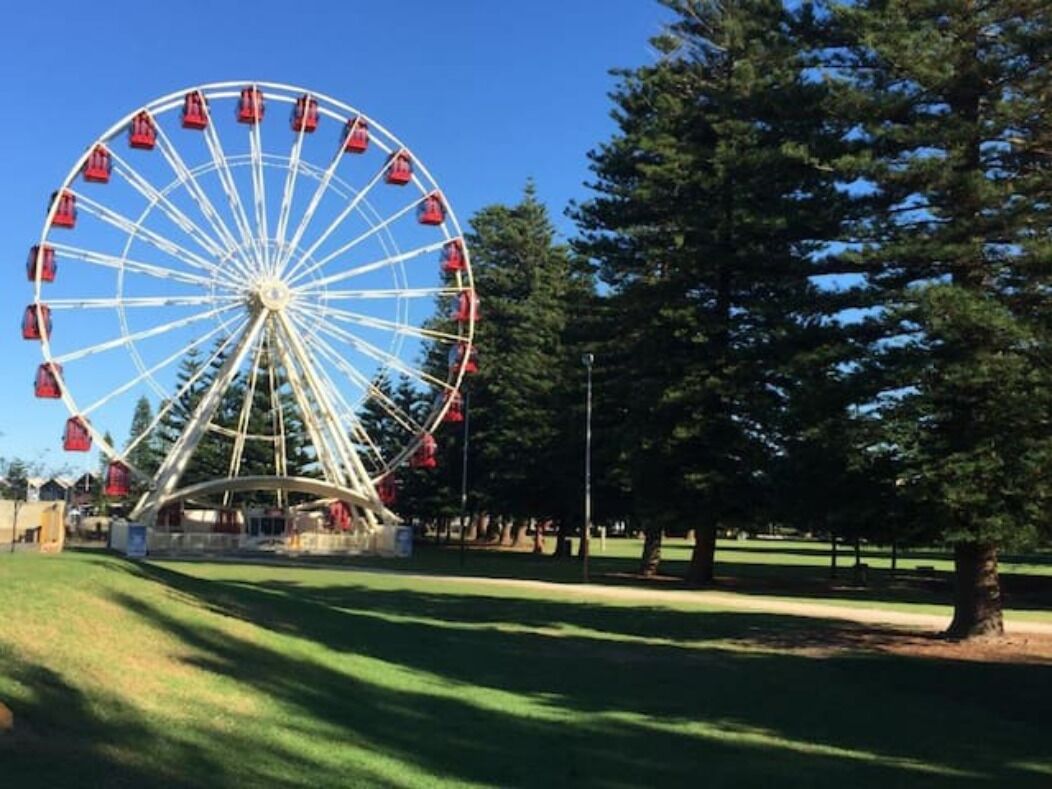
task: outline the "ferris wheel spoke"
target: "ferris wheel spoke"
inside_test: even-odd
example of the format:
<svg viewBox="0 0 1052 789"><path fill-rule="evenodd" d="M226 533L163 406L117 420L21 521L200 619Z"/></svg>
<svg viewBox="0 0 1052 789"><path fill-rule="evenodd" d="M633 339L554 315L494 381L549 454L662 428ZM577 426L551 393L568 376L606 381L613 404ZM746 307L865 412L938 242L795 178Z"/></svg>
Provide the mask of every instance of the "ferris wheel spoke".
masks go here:
<svg viewBox="0 0 1052 789"><path fill-rule="evenodd" d="M126 457L150 435L167 415L171 411L177 407L181 398L195 386L214 366L221 359L235 339L244 333L249 321L245 319L237 329L229 334L216 348L206 360L195 370L175 393L160 404L152 420L139 435L125 447L123 457Z"/></svg>
<svg viewBox="0 0 1052 789"><path fill-rule="evenodd" d="M264 346L262 331L257 337L251 361L249 379L241 406L228 469L228 479L232 479L240 474L246 438L248 434L249 421L253 408L261 356ZM231 491L225 491L223 501L224 506L228 506L230 502Z"/></svg>
<svg viewBox="0 0 1052 789"><path fill-rule="evenodd" d="M300 220L286 249L282 251L278 268L279 274L283 273L308 227L327 189L344 154L342 146L337 146L334 157L322 175L303 215Z"/></svg>
<svg viewBox="0 0 1052 789"><path fill-rule="evenodd" d="M317 263L298 275L297 271L309 260L314 253L342 224L345 220L366 198L368 194L384 175L386 168L380 168L372 177L362 189L356 193L353 197L322 233L307 249L286 276L286 280L291 283L296 281L317 266Z"/></svg>
<svg viewBox="0 0 1052 789"><path fill-rule="evenodd" d="M51 309L88 309L111 308L141 308L148 307L153 308L175 306L198 306L220 302L229 302L240 299L234 296L223 296L201 295L203 296L143 297L123 297L88 299L50 299L47 303Z"/></svg>
<svg viewBox="0 0 1052 789"><path fill-rule="evenodd" d="M341 341L355 350L382 364L390 367L412 378L429 385L452 391L456 388L446 381L437 378L423 371L407 365L397 356L388 352L342 328L329 325L322 324L317 327L317 331L321 332Z"/></svg>
<svg viewBox="0 0 1052 789"><path fill-rule="evenodd" d="M385 394L379 387L346 361L332 345L318 335L314 335L307 341L318 350L320 355L324 357L364 391L367 395L377 401L386 412L402 427L412 435L418 435L425 430L413 417Z"/></svg>
<svg viewBox="0 0 1052 789"><path fill-rule="evenodd" d="M404 262L422 255L439 251L448 242L444 240L439 242L421 246L409 251L393 255L368 263L314 281L293 290L299 292L310 293L329 285L349 279Z"/></svg>
<svg viewBox="0 0 1052 789"><path fill-rule="evenodd" d="M76 259L96 265L117 270L123 270L162 279L207 287L213 283L208 278L154 264L137 261L62 244L56 243L52 245L57 256Z"/></svg>
<svg viewBox="0 0 1052 789"><path fill-rule="evenodd" d="M180 347L177 351L149 368L144 370L134 378L103 396L82 410L81 414L85 416L97 410L117 397L121 396L159 371L177 362L191 349L198 348L206 342L227 329L235 318L231 318L197 338L184 347ZM243 319L242 323L234 329L234 334L242 329L248 319Z"/></svg>
<svg viewBox="0 0 1052 789"><path fill-rule="evenodd" d="M321 364L316 368L324 386L327 387L330 396L342 410L336 415L349 425L352 435L358 438L358 443L374 453L382 466L387 465L377 446L365 430L359 419L355 415L353 409L328 372Z"/></svg>
<svg viewBox="0 0 1052 789"><path fill-rule="evenodd" d="M292 284L329 263L371 237L416 208L426 197L421 198L409 204L380 222L371 226L369 230L364 232L325 257L318 260L311 264L307 268L296 273L300 266L308 260L310 256L321 243L316 243L304 254L299 262L292 270L288 281ZM355 207L359 199L368 191L368 187L359 193L339 217L340 221L348 213L350 208ZM370 186L377 181L383 170L372 180Z"/></svg>
<svg viewBox="0 0 1052 789"><path fill-rule="evenodd" d="M337 462L338 450L330 445L331 437L326 429L322 407L306 381L306 372L291 346L290 338L276 324L274 334L275 346L279 353L282 366L315 451L316 458L326 478L330 481L343 485L347 484L346 472L342 465Z"/></svg>
<svg viewBox="0 0 1052 789"><path fill-rule="evenodd" d="M284 250L283 245L285 240L295 187L300 167L302 148L306 134L307 124L301 123L300 129L296 135L292 148L285 180L279 213L276 234L275 263L272 270L275 274L283 267Z"/></svg>
<svg viewBox="0 0 1052 789"><path fill-rule="evenodd" d="M261 130L262 122L252 123L249 134L253 190L253 199L255 212L258 247L261 253L261 262L264 270L270 273L271 269L270 264L269 238L266 203L266 193L263 167ZM259 91L253 90L255 109L259 114Z"/></svg>
<svg viewBox="0 0 1052 789"><path fill-rule="evenodd" d="M114 163L114 171L146 199L157 206L182 230L210 255L222 259L229 250L226 250L206 233L183 212L126 161L115 152L109 151Z"/></svg>
<svg viewBox="0 0 1052 789"><path fill-rule="evenodd" d="M357 452L351 444L343 429L334 404L319 378L316 366L311 363L311 358L288 314L281 312L276 316L279 327L291 346L294 357L297 357L303 370L306 383L313 393L314 398L321 408L325 423L337 450L342 467L347 473L351 488L367 495L375 496L368 474Z"/></svg>
<svg viewBox="0 0 1052 789"><path fill-rule="evenodd" d="M83 348L52 358L52 362L62 364L124 346L136 341L153 337L217 316L238 306L234 303L206 311L135 333L123 335L118 338Z"/></svg>
<svg viewBox="0 0 1052 789"><path fill-rule="evenodd" d="M250 261L239 248L239 244L192 171L186 164L159 124L157 128L158 134L159 150L177 177L180 183L183 184L216 235L226 247L226 255L233 255L233 264L244 275L250 270Z"/></svg>
<svg viewBox="0 0 1052 789"><path fill-rule="evenodd" d="M315 298L322 301L327 301L361 299L381 299L422 298L432 297L455 296L469 289L467 286L461 287L441 287L392 289L371 289L326 291L310 294Z"/></svg>
<svg viewBox="0 0 1052 789"><path fill-rule="evenodd" d="M277 375L277 363L276 350L273 343L272 328L268 325L265 338L268 362L268 379L271 403L274 460L276 474L280 477L288 477L287 460L287 443L284 416L284 409L279 390ZM277 507L284 506L285 492L279 488L275 493Z"/></svg>
<svg viewBox="0 0 1052 789"><path fill-rule="evenodd" d="M245 248L252 249L256 257L254 261L248 261L253 273L260 274L259 267L262 262L262 256L258 248L256 239L252 235L248 219L220 140L215 124L209 114L209 121L204 130L206 145L215 165L216 171Z"/></svg>
<svg viewBox="0 0 1052 789"><path fill-rule="evenodd" d="M174 489L185 466L219 407L234 378L262 330L267 316L261 311L253 317L250 327L239 338L232 352L226 358L177 439L156 473L150 490L145 494L131 514L136 518L144 511L153 512Z"/></svg>
<svg viewBox="0 0 1052 789"><path fill-rule="evenodd" d="M327 307L324 313L344 323L383 330L402 335L422 339L429 339L451 344L462 341L462 336L425 328L420 328L397 322L374 317L333 307Z"/></svg>
<svg viewBox="0 0 1052 789"><path fill-rule="evenodd" d="M161 235L144 227L139 223L92 200L73 190L67 190L74 194L79 206L105 223L117 228L135 238L139 238L193 268L206 271L215 275L219 275L219 267Z"/></svg>

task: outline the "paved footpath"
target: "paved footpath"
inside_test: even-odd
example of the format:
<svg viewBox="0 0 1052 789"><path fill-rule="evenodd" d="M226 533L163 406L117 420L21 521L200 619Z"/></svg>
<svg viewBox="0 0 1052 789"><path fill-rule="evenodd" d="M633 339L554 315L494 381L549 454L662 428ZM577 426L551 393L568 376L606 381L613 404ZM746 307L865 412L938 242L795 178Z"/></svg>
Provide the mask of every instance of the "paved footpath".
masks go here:
<svg viewBox="0 0 1052 789"><path fill-rule="evenodd" d="M860 606L835 605L796 599L782 599L719 591L666 590L592 584L571 584L532 580L405 573L404 577L426 581L547 591L559 596L598 599L612 599L652 604L669 603L686 603L729 610L751 611L794 616L836 619L864 623L890 625L925 630L944 631L949 623L949 615L920 613ZM1006 619L1006 635L1032 634L1052 636L1052 622L1012 620L1009 615Z"/></svg>

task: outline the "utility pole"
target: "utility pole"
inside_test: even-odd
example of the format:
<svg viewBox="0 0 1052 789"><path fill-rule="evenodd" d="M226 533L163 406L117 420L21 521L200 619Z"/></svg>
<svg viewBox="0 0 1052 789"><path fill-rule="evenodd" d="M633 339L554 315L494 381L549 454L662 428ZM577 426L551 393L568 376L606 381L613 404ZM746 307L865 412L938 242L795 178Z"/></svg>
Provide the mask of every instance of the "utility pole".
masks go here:
<svg viewBox="0 0 1052 789"><path fill-rule="evenodd" d="M466 546L465 537L467 518L468 455L469 445L470 399L470 392L465 389L463 407L464 419L462 457L462 477L460 505L461 509L460 522L460 548L459 563L463 568L466 558Z"/></svg>
<svg viewBox="0 0 1052 789"><path fill-rule="evenodd" d="M584 507L584 519L581 550L583 582L587 583L589 578L590 529L591 525L591 425L592 403L592 369L594 361L594 354L588 353L582 356L582 361L586 367L587 375L586 404L585 476Z"/></svg>

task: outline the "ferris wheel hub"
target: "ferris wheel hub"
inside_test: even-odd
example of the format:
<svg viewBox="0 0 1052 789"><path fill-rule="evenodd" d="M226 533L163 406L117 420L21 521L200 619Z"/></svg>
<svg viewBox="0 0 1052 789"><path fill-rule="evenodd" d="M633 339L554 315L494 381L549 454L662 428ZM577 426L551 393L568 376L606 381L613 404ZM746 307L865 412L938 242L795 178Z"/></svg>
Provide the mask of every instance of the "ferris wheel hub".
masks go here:
<svg viewBox="0 0 1052 789"><path fill-rule="evenodd" d="M255 298L262 307L272 312L279 312L286 308L292 299L292 293L287 284L279 279L264 279L257 284L254 291Z"/></svg>

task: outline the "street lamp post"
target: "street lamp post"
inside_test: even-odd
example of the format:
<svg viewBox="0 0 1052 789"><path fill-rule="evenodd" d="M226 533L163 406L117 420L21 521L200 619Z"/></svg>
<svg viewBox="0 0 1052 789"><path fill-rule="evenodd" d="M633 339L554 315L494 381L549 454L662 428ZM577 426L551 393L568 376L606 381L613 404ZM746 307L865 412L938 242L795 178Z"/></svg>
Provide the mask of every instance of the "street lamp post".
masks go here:
<svg viewBox="0 0 1052 789"><path fill-rule="evenodd" d="M594 361L594 354L587 353L582 356L582 361L586 368L587 374L586 401L585 473L584 510L584 519L581 548L583 581L587 583L589 578L590 529L591 523L591 425L592 403L592 369Z"/></svg>
<svg viewBox="0 0 1052 789"><path fill-rule="evenodd" d="M461 497L460 502L461 510L459 538L460 542L459 561L461 567L465 565L466 555L466 549L465 536L467 516L468 455L469 447L470 396L470 391L465 390L463 403L464 425L463 435Z"/></svg>

